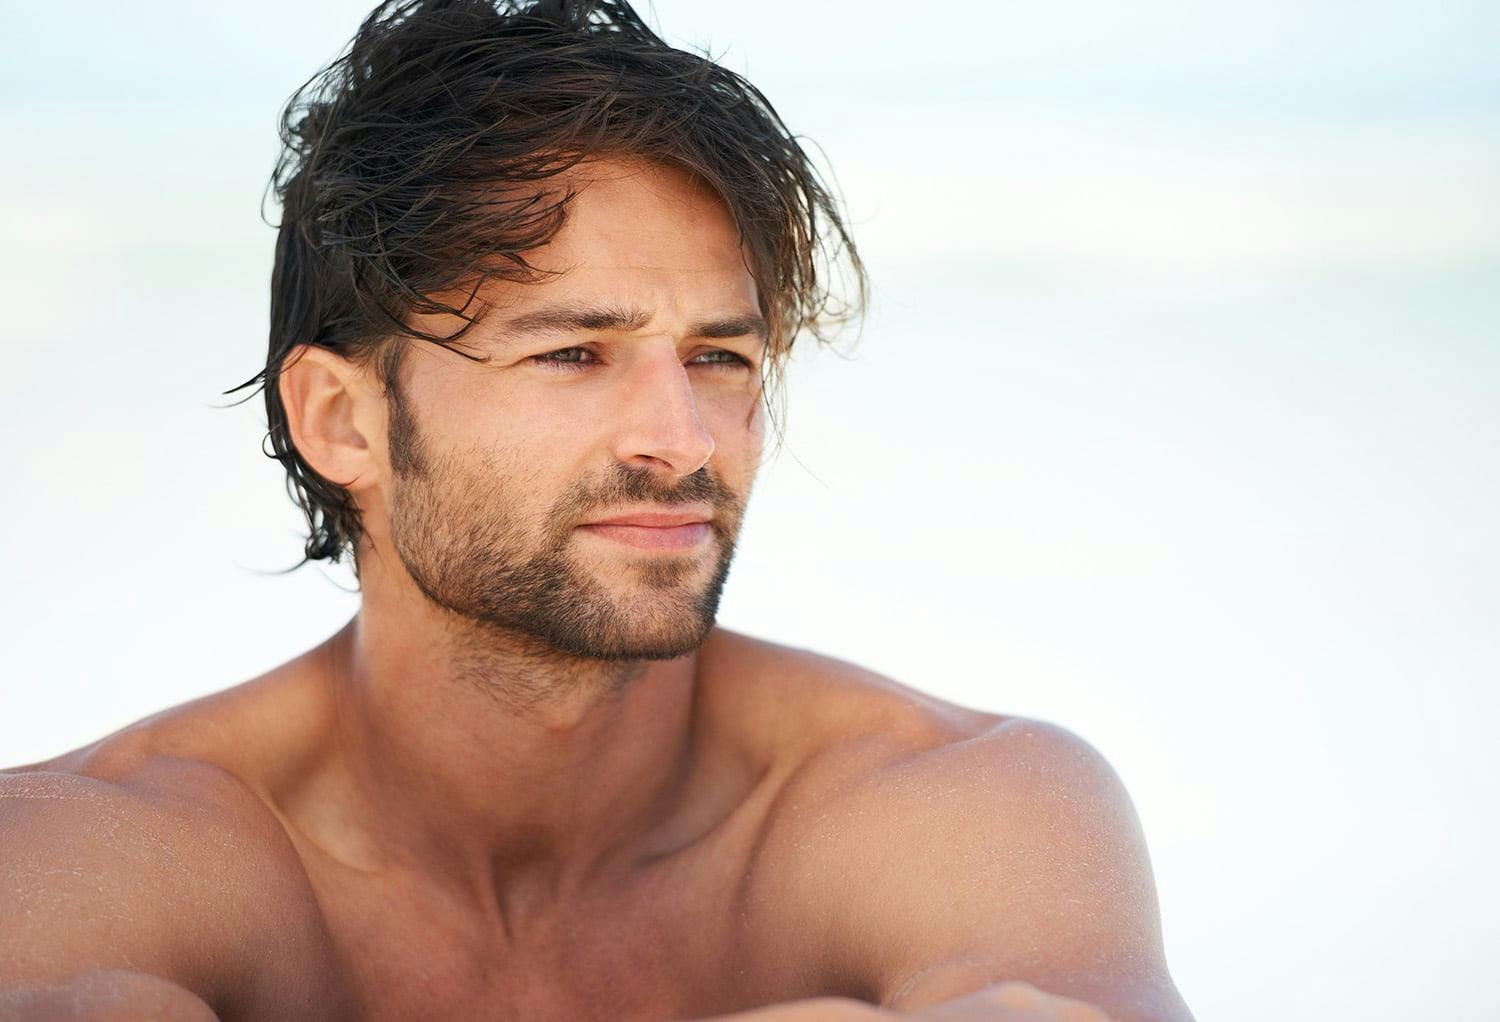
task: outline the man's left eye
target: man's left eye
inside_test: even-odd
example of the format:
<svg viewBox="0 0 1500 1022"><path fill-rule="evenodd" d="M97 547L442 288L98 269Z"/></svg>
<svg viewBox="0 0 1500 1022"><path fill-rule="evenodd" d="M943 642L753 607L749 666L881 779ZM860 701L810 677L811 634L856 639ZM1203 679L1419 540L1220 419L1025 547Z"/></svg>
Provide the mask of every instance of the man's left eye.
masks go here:
<svg viewBox="0 0 1500 1022"><path fill-rule="evenodd" d="M723 360L714 359L708 364L749 365L748 361L736 353L721 349L715 349L696 357L693 361L709 356L723 356Z"/></svg>

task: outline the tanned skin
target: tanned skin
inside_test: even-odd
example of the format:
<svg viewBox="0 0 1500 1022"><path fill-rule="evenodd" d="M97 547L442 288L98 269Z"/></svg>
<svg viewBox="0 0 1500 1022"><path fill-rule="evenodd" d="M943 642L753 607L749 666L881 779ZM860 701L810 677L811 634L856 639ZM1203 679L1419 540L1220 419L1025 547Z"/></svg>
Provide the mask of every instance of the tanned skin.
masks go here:
<svg viewBox="0 0 1500 1022"><path fill-rule="evenodd" d="M264 676L161 713L61 757L0 773L0 1019L340 1020L345 1019L663 1020L732 1017L760 1022L895 1017L1052 1022L1192 1022L1165 968L1155 890L1138 821L1118 777L1087 743L1059 726L958 707L846 662L736 634L712 619L765 442L757 292L723 202L684 170L610 157L571 171L579 193L557 238L528 257L559 275L534 285L490 281L482 292L487 314L462 342L484 365L430 344L413 344L399 373L400 421L373 373L321 348L300 348L280 382L297 448L320 475L347 485L361 509L360 612L333 637ZM709 520L698 531L590 526L626 512L686 510Z"/></svg>

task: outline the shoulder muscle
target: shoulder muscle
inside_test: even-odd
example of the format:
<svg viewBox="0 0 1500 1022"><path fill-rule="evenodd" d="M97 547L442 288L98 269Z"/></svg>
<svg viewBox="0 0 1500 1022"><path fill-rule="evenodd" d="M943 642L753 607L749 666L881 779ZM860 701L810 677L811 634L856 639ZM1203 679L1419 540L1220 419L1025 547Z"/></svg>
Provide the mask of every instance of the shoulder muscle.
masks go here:
<svg viewBox="0 0 1500 1022"><path fill-rule="evenodd" d="M858 978L870 998L914 1008L906 999L920 987L956 996L1002 980L1025 980L1052 992L1100 1004L1105 997L1175 996L1164 962L1157 902L1144 836L1125 787L1103 756L1075 733L1049 723L1015 717L956 741L887 762L821 791L817 812L804 815L796 836L803 860L793 874L808 879L806 897L820 905L830 945L840 949L844 971ZM1135 1017L1121 1004L1120 1017Z"/></svg>
<svg viewBox="0 0 1500 1022"><path fill-rule="evenodd" d="M277 944L306 954L316 949L316 921L298 906L296 854L273 816L229 773L197 761L157 760L114 782L68 773L32 772L0 774L0 912L7 924L0 933L0 989L53 984L89 971L141 973L164 979L198 995L215 1008L243 1002L256 978L271 978L283 964Z"/></svg>

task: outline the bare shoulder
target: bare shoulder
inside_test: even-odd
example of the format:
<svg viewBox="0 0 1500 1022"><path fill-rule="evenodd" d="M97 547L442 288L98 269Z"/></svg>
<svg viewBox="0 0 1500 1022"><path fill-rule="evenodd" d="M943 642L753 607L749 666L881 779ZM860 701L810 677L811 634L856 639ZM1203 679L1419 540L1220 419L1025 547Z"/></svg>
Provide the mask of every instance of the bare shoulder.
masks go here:
<svg viewBox="0 0 1500 1022"><path fill-rule="evenodd" d="M932 732L921 741L893 743L880 754L838 756L832 749L812 759L793 785L800 811L786 813L782 825L797 850L822 849L817 863L803 863L809 867L831 866L852 877L847 866L901 848L905 854L928 854L954 860L971 840L995 843L998 836L1017 843L1055 832L1067 817L1109 809L1126 824L1133 824L1133 810L1121 779L1103 755L1081 735L1059 724L1030 717L1010 716Z"/></svg>
<svg viewBox="0 0 1500 1022"><path fill-rule="evenodd" d="M882 994L877 978L897 973L909 964L901 957L919 943L914 929L902 941L870 941L867 936L905 927L942 927L946 904L994 890L1007 874L1024 886L1042 875L1017 873L1018 865L1063 849L1049 842L1080 817L1105 821L1084 842L1105 834L1139 832L1127 795L1111 766L1087 740L1064 726L1039 719L981 711L943 700L848 661L734 637L742 656L775 666L772 690L785 705L781 725L803 735L804 746L767 814L750 872L746 907L755 932L780 935L773 953L802 962L822 990L872 1001Z"/></svg>
<svg viewBox="0 0 1500 1022"><path fill-rule="evenodd" d="M316 988L308 981L330 948L319 912L295 850L280 823L260 799L229 771L204 760L149 754L139 732L40 764L0 771L0 870L8 882L0 888L0 916L8 921L0 940L0 988L57 983L73 975L101 970L124 970L163 978L196 994L217 1011L240 1017L311 1015Z"/></svg>
<svg viewBox="0 0 1500 1022"><path fill-rule="evenodd" d="M1068 817L1109 808L1133 824L1132 808L1120 778L1100 752L1084 738L1062 725L1030 717L989 715L952 721L944 714L925 730L909 725L904 735L845 739L824 745L786 784L767 844L782 877L801 877L813 886L795 896L802 905L847 909L837 896L839 885L886 874L894 858L908 858L911 865L898 867L906 876L950 870L960 859L977 869L992 869L1002 847L1046 839Z"/></svg>
<svg viewBox="0 0 1500 1022"><path fill-rule="evenodd" d="M773 735L788 746L786 758L796 763L800 774L818 776L839 762L875 764L978 734L1011 718L942 699L855 662L806 649L780 644L718 627L699 655L704 674L718 678L716 699L752 734Z"/></svg>
<svg viewBox="0 0 1500 1022"><path fill-rule="evenodd" d="M1154 881L1138 816L1120 777L1099 750L1076 732L1050 721L1014 716L956 729L933 741L886 748L881 755L817 756L786 786L778 812L769 821L756 873L760 901L785 917L786 932L816 935L801 952L815 963L830 990L884 1004L919 984L954 984L953 995L1004 979L1024 979L1044 989L1111 1007L1124 1020L1145 1004L1143 1017L1187 1017L1165 964Z"/></svg>
<svg viewBox="0 0 1500 1022"><path fill-rule="evenodd" d="M715 714L771 751L761 758L773 764L774 787L747 869L742 911L755 945L753 959L772 973L808 989L868 999L868 992L847 976L832 945L836 895L825 876L837 877L863 828L857 817L898 813L896 789L903 774L941 755L942 750L973 739L1013 719L950 702L850 660L717 629L702 652L704 673L716 676L723 691L709 697L724 704Z"/></svg>
<svg viewBox="0 0 1500 1022"><path fill-rule="evenodd" d="M972 787L980 793L991 791L998 776L1018 783L1066 770L1098 780L1112 773L1101 755L1086 739L1067 727L1041 719L978 709L942 698L847 659L780 644L719 628L702 651L705 674L715 675L717 692L707 698L720 702L754 733L774 733L795 748L787 787L815 803L851 798L896 799L915 782L942 781L955 796Z"/></svg>

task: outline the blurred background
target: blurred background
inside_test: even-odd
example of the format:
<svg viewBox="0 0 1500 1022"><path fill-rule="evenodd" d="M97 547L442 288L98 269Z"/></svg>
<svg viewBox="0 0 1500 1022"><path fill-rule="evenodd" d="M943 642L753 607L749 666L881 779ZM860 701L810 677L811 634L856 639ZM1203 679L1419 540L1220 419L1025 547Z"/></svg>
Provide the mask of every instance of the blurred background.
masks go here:
<svg viewBox="0 0 1500 1022"><path fill-rule="evenodd" d="M758 484L719 620L732 628L840 656L961 704L1055 721L1085 737L1110 760L1132 794L1150 844L1172 974L1201 1022L1499 1018L1500 888L1492 873L1500 827L1500 538L1500 117L1499 6L1477 0L1291 3L833 4L660 0L650 9L665 35L748 75L831 166L872 273L875 305L850 358L806 350L790 371L788 443ZM6 1L0 75L1 428L9 455L0 520L0 764L50 757L166 706L247 679L318 643L356 611L350 576L316 567L274 576L299 558L301 520L262 449L263 405L221 397L263 364L273 234L259 216L280 106L355 30L369 2L45 5Z"/></svg>

